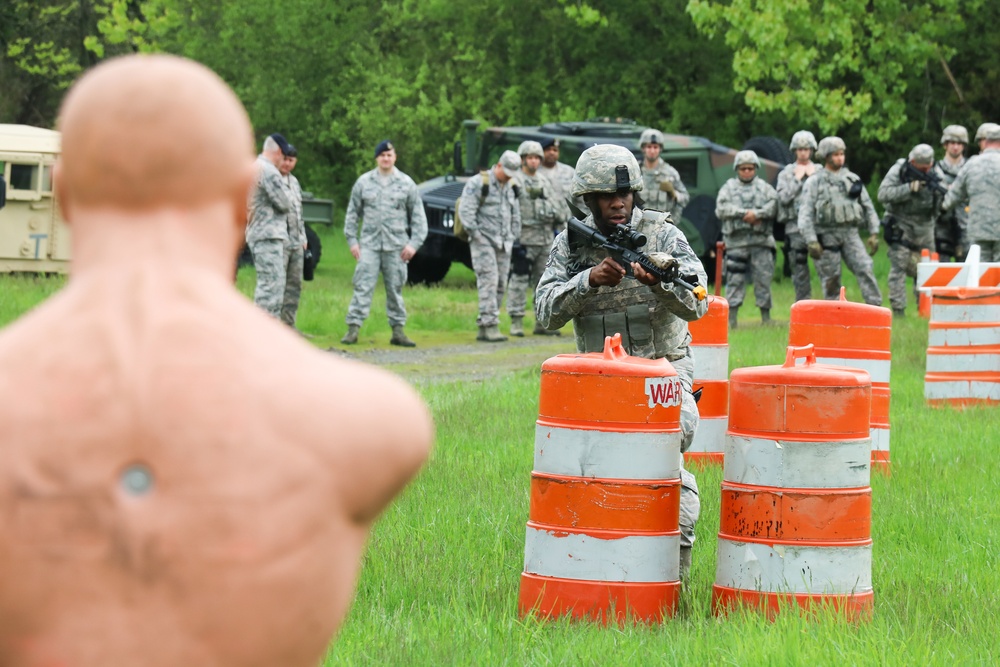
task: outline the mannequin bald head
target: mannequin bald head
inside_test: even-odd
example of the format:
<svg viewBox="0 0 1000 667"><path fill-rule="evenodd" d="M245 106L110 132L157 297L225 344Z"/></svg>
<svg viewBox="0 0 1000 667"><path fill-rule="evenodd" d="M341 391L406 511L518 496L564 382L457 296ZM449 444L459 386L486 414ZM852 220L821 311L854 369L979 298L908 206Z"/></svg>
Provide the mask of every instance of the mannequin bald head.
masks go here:
<svg viewBox="0 0 1000 667"><path fill-rule="evenodd" d="M254 141L248 116L234 93L216 74L200 64L177 57L161 55L134 55L110 60L92 69L73 86L63 102L58 123L62 134L62 155L57 167L56 190L67 217L72 208L113 208L139 212L166 206L187 209L224 199L245 204L245 195L253 179Z"/></svg>

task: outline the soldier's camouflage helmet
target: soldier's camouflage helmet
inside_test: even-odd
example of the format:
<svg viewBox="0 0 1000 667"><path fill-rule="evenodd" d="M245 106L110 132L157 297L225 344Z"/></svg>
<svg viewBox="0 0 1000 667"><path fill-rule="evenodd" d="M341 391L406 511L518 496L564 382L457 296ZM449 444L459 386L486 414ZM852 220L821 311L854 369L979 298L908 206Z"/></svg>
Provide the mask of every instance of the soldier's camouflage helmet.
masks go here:
<svg viewBox="0 0 1000 667"><path fill-rule="evenodd" d="M810 131L802 130L793 134L789 148L793 151L800 148L809 148L815 151L817 148L817 143L814 135Z"/></svg>
<svg viewBox="0 0 1000 667"><path fill-rule="evenodd" d="M943 144L947 142L957 142L967 145L969 142L967 129L960 125L950 125L943 129L943 132L940 143Z"/></svg>
<svg viewBox="0 0 1000 667"><path fill-rule="evenodd" d="M932 164L934 161L934 150L929 144L922 143L913 147L908 156L908 160L916 164Z"/></svg>
<svg viewBox="0 0 1000 667"><path fill-rule="evenodd" d="M740 165L748 164L752 164L759 169L761 165L759 158L755 152L751 150L742 150L736 153L733 166L735 172Z"/></svg>
<svg viewBox="0 0 1000 667"><path fill-rule="evenodd" d="M996 127L996 124L991 122L987 122L982 124L981 124L977 130L974 141L978 142L979 141L987 138L985 135L989 130L991 126Z"/></svg>
<svg viewBox="0 0 1000 667"><path fill-rule="evenodd" d="M622 189L640 191L643 187L643 181L637 160L629 149L613 144L599 144L586 149L581 155L576 166L572 194L576 196L592 193L612 193Z"/></svg>
<svg viewBox="0 0 1000 667"><path fill-rule="evenodd" d="M982 131L982 139L989 141L1000 141L1000 124L992 123L987 123L979 129Z"/></svg>
<svg viewBox="0 0 1000 667"><path fill-rule="evenodd" d="M816 158L825 162L827 157L839 151L846 151L846 145L841 138L834 136L829 136L822 139L819 143L816 152Z"/></svg>
<svg viewBox="0 0 1000 667"><path fill-rule="evenodd" d="M534 155L543 158L544 156L544 152L540 143L536 141L528 140L524 140L520 145L517 152L522 158L529 155Z"/></svg>
<svg viewBox="0 0 1000 667"><path fill-rule="evenodd" d="M653 143L657 144L661 146L664 144L664 137L662 133L655 129L648 129L643 131L640 137L640 148L644 148L646 144Z"/></svg>

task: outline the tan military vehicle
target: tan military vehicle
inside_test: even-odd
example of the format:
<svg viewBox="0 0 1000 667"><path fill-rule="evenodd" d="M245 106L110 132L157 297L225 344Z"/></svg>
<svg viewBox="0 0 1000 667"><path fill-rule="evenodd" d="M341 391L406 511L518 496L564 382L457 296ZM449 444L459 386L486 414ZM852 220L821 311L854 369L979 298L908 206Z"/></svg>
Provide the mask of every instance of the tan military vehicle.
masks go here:
<svg viewBox="0 0 1000 667"><path fill-rule="evenodd" d="M69 268L70 248L69 229L62 220L56 205L52 190L52 170L60 150L60 132L22 125L0 124L0 273L21 272L67 272Z"/></svg>

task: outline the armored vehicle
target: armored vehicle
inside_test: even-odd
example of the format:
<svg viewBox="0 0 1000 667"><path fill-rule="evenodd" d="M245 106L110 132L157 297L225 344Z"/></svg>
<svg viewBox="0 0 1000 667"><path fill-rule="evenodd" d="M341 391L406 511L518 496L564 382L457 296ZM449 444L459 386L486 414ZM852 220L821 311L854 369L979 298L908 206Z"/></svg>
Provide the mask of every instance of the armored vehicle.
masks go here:
<svg viewBox="0 0 1000 667"><path fill-rule="evenodd" d="M453 173L426 181L418 186L424 203L429 229L427 240L409 264L409 281L433 283L445 277L453 260L471 266L468 245L454 236L454 205L468 177L496 163L503 150L515 150L525 140L544 141L553 137L560 142L560 161L574 167L583 150L597 143L613 143L630 149L641 163L643 157L638 140L647 127L625 119L597 119L584 122L557 122L539 126L491 127L480 133L477 121L465 120L464 160L462 142L455 143ZM721 239L721 225L714 212L716 197L724 182L734 176L733 160L737 151L701 137L665 133L660 156L678 171L692 198L678 224L703 262L709 275L713 275L715 260L715 242ZM775 185L778 172L792 158L783 141L772 137L754 137L743 146L755 150L762 159L762 177Z"/></svg>
<svg viewBox="0 0 1000 667"><path fill-rule="evenodd" d="M69 267L70 247L70 232L60 216L52 191L52 169L60 151L60 134L56 131L21 125L0 124L0 273L28 271L66 273Z"/></svg>

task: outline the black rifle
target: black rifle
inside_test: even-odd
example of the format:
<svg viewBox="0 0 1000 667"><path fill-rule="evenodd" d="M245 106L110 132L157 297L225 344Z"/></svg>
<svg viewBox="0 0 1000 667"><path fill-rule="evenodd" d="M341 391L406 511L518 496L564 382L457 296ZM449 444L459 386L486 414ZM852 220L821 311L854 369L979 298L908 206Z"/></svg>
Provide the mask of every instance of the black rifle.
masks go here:
<svg viewBox="0 0 1000 667"><path fill-rule="evenodd" d="M568 222L568 234L571 248L578 247L578 239L582 238L594 247L600 247L609 251L610 257L623 267L628 275L632 275L631 263L638 263L644 270L653 275L661 282L680 286L692 292L696 299L700 301L705 299L707 295L706 289L697 283L697 275L679 275L676 266L669 270L665 270L656 265L647 255L636 250L646 244L646 236L626 225L617 225L611 235L607 236L572 217Z"/></svg>
<svg viewBox="0 0 1000 667"><path fill-rule="evenodd" d="M943 196L947 195L948 189L941 181L940 177L931 170L925 173L913 166L907 159L900 171L900 181L904 183L909 183L915 180L923 183L936 194Z"/></svg>

